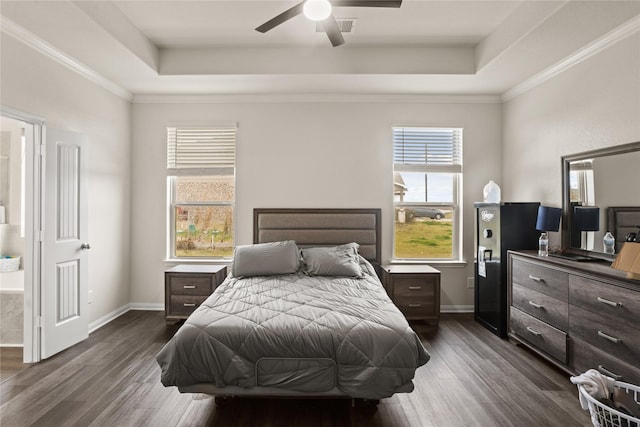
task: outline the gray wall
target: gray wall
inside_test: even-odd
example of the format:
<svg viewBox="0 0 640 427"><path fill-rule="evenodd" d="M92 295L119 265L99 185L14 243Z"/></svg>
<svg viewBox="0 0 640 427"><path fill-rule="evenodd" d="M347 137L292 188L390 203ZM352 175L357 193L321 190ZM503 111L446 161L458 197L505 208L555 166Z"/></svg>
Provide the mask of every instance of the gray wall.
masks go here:
<svg viewBox="0 0 640 427"><path fill-rule="evenodd" d="M544 204L561 207L562 197L561 156L640 140L640 34L637 33L594 55L527 92L504 104L503 195L513 201L538 200ZM550 245L560 246L560 233L550 233ZM629 205L640 205L640 200L629 199Z"/></svg>
<svg viewBox="0 0 640 427"><path fill-rule="evenodd" d="M167 228L166 209L166 127L168 123L193 123L238 122L237 161L236 244L252 243L252 212L254 208L277 207L382 207L383 262L388 261L392 253L393 216L392 193L392 126L401 124L459 126L464 127L464 181L463 186L464 264L433 264L442 271L442 304L445 309L470 309L473 305L473 290L466 287L466 278L473 276L473 202L481 200L483 187L491 179L501 184L501 105L497 100L478 97L478 102L457 102L453 96L447 102L407 97L405 102L375 96L369 101L352 102L346 97L341 101L325 101L319 96L301 100L265 102L261 100L232 102L217 103L214 97L192 98L189 103L182 97L173 104L165 96L157 103L134 103L133 113L132 238L132 303L162 304L163 300L163 272L167 267L165 233Z"/></svg>
<svg viewBox="0 0 640 427"><path fill-rule="evenodd" d="M2 33L0 50L2 67L0 85L2 89L1 101L3 106L38 116L46 120L47 126L87 134L89 141L88 185L89 189L89 241L92 248L89 255L89 287L93 292L94 301L89 307L89 321L93 322L129 304L130 244L129 222L130 218L130 119L131 107L128 101L118 97L11 37Z"/></svg>

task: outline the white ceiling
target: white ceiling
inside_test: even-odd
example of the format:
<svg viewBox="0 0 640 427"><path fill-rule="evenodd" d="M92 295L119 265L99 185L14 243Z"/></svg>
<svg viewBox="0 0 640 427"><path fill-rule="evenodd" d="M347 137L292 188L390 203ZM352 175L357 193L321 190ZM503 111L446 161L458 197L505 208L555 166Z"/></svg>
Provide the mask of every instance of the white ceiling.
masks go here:
<svg viewBox="0 0 640 427"><path fill-rule="evenodd" d="M392 94L503 95L600 48L639 29L640 1L468 0L404 0L400 9L342 7L333 9L335 18L357 18L354 32L344 35L346 44L333 48L324 33L315 32L315 24L300 15L264 34L257 32L254 28L294 5L299 1L246 0L60 1L0 0L2 36L15 37L108 84L124 95L175 94Z"/></svg>

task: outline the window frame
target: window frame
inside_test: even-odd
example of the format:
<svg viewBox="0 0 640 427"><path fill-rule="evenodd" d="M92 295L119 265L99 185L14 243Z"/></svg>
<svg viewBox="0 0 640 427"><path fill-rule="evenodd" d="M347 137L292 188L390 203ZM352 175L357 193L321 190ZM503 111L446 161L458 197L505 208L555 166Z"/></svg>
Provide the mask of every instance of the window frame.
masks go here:
<svg viewBox="0 0 640 427"><path fill-rule="evenodd" d="M392 230L393 237L392 242L392 261L403 263L421 263L425 262L456 263L462 261L462 231L463 217L462 200L463 192L462 186L464 174L462 158L464 138L464 126L441 126L419 125L394 125L391 130L394 135L396 129L423 129L434 130L441 129L459 131L459 145L457 153L459 157L459 165L451 166L439 164L434 165L424 164L408 164L396 163L395 148L395 140L392 136L393 150L393 173L414 172L426 174L433 173L448 173L452 175L452 203L440 202L416 202L396 201L395 188L395 180L393 187L392 197L393 201ZM451 242L452 246L451 257L441 258L419 258L397 257L396 252L396 209L401 208L410 208L412 207L450 208L452 213L452 235ZM455 154L453 160L455 163Z"/></svg>
<svg viewBox="0 0 640 427"><path fill-rule="evenodd" d="M168 140L169 128L187 128L234 129L234 152L233 167L213 168L202 167L192 168L169 167L169 140L166 145L167 165L167 207L168 211L167 218L167 246L166 251L168 259L182 262L197 261L229 261L233 256L177 256L176 251L176 212L178 207L182 206L205 207L229 207L232 211L232 234L235 243L236 229L236 213L235 204L237 196L236 189L236 155L238 136L236 123L198 124L168 124L165 128L165 135ZM224 175L231 176L234 189L234 195L232 201L214 201L180 202L175 200L177 193L177 177L211 177Z"/></svg>

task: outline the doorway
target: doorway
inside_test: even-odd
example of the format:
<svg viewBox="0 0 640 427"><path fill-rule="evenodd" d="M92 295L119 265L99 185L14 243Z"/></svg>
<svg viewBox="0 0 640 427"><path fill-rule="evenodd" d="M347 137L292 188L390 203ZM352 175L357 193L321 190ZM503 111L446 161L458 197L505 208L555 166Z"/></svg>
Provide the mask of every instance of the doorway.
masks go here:
<svg viewBox="0 0 640 427"><path fill-rule="evenodd" d="M41 143L43 119L4 107L0 111L0 186L0 198L3 206L0 210L0 256L11 258L2 258L0 270L0 305L2 315L3 333L0 337L0 346L15 359L17 351L21 350L23 363L40 362L40 331L39 326L40 304L40 292L39 276L41 255L39 242L40 218L41 160L37 152Z"/></svg>

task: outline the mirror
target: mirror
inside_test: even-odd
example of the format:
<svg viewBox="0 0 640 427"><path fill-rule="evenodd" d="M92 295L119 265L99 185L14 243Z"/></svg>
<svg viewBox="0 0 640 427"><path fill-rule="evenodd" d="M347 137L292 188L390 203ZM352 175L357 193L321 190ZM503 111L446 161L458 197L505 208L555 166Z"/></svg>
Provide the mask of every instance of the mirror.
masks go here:
<svg viewBox="0 0 640 427"><path fill-rule="evenodd" d="M640 226L640 142L626 144L562 157L563 172L563 222L562 247L563 251L576 253L599 258L612 259L615 255L605 254L603 239L608 230L614 235L616 252L625 240L628 233L634 230L637 222ZM583 227L594 231L582 231L578 229L577 224L586 222L579 217L586 212L594 213L593 207L598 207L596 225ZM575 210L576 206L592 208Z"/></svg>

